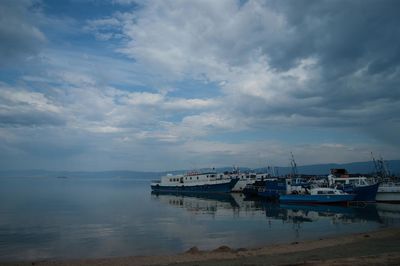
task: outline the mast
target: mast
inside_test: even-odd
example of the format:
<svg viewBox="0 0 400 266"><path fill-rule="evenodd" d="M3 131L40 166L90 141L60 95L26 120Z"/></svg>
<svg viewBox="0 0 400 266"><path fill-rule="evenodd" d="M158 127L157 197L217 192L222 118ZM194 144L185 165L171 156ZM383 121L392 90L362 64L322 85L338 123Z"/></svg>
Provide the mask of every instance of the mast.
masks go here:
<svg viewBox="0 0 400 266"><path fill-rule="evenodd" d="M374 158L372 151L371 154L372 159L375 169L376 174L379 174L379 166L376 160L375 161L375 156Z"/></svg>
<svg viewBox="0 0 400 266"><path fill-rule="evenodd" d="M291 153L291 158L290 162L292 170L292 173L293 177L296 177L298 173L297 169L297 165L294 158L292 151Z"/></svg>

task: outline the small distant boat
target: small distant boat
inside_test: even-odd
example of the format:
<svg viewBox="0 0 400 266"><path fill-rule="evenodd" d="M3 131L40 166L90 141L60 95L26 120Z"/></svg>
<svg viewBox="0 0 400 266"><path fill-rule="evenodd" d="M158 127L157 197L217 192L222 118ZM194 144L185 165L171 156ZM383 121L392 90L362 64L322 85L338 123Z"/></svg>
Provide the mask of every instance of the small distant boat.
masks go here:
<svg viewBox="0 0 400 266"><path fill-rule="evenodd" d="M161 177L161 180L151 182L151 187L152 191L157 192L168 192L191 193L229 193L238 181L238 178L228 178L222 174L218 174L215 172L205 172L201 173L197 172L191 172L181 175L173 175L169 174L165 176Z"/></svg>
<svg viewBox="0 0 400 266"><path fill-rule="evenodd" d="M279 200L282 203L298 203L319 204L333 204L348 203L349 201L353 201L356 195L354 194L349 194L337 189L329 188L324 188L313 188L305 190L309 193L297 193L282 195L280 195Z"/></svg>

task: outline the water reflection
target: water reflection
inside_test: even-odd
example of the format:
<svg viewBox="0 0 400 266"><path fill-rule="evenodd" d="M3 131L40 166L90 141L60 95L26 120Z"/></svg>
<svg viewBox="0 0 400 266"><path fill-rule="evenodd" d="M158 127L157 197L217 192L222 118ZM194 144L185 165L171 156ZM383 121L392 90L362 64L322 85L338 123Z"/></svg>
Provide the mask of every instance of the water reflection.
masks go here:
<svg viewBox="0 0 400 266"><path fill-rule="evenodd" d="M261 212L265 213L267 219L281 220L287 223L299 224L300 223L310 223L322 220L329 220L332 224L340 223L344 224L349 223L356 223L373 222L381 224L396 224L400 223L400 205L384 204L365 204L352 206L320 205L308 205L282 204L275 202L248 200L240 194L178 194L174 193L170 194L161 193L153 194L154 198L166 204L177 207L183 208L192 213L210 213L214 214L220 211L230 210L237 215L238 213Z"/></svg>
<svg viewBox="0 0 400 266"><path fill-rule="evenodd" d="M400 204L381 203L377 203L376 206L377 211L382 220L382 222L388 225L396 225L400 224Z"/></svg>
<svg viewBox="0 0 400 266"><path fill-rule="evenodd" d="M286 243L323 237L365 232L384 226L400 225L400 205L382 204L350 207L332 206L310 206L282 205L260 201L247 200L240 194L223 195L219 194L178 195L174 194L150 194L149 183L130 179L48 179L27 178L25 179L0 179L0 263L6 260L97 257L166 254L180 253L196 245L200 249L210 250L222 245L227 245L233 248L244 247L248 248L264 246L269 244Z"/></svg>
<svg viewBox="0 0 400 266"><path fill-rule="evenodd" d="M152 192L152 196L164 203L180 208L184 208L190 212L216 213L218 209L235 209L239 207L239 206L233 197L229 194L220 194L190 193L181 194L161 192Z"/></svg>

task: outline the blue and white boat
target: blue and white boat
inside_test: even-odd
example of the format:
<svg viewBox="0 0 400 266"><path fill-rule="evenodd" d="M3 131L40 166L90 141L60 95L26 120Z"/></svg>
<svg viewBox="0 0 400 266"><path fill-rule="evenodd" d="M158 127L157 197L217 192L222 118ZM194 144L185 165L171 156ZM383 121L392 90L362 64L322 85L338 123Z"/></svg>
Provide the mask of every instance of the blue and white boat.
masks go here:
<svg viewBox="0 0 400 266"><path fill-rule="evenodd" d="M347 173L346 169L331 169L331 174L328 175L328 181L329 185L337 188L342 190L347 193L356 195L353 201L368 202L375 202L379 184L378 182L370 182L367 177L361 176L351 176Z"/></svg>
<svg viewBox="0 0 400 266"><path fill-rule="evenodd" d="M280 195L279 200L282 203L297 203L318 204L336 204L347 203L354 200L356 194L349 194L337 189L329 188L324 188L321 187L308 189L306 193L295 193L283 195Z"/></svg>
<svg viewBox="0 0 400 266"><path fill-rule="evenodd" d="M238 179L227 178L225 175L214 172L205 172L201 173L197 172L191 172L181 175L173 175L169 174L165 176L161 177L161 180L152 182L151 187L152 191L157 192L168 192L191 193L229 193L238 181Z"/></svg>

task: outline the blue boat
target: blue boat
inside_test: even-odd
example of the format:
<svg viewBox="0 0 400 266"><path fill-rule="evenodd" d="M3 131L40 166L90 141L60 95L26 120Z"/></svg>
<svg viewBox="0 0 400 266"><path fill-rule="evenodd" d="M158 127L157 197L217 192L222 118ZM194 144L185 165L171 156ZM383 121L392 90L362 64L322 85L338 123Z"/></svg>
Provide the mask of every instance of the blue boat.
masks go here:
<svg viewBox="0 0 400 266"><path fill-rule="evenodd" d="M339 190L330 188L313 188L308 190L307 189L308 193L302 194L304 193L297 193L282 195L280 195L279 200L282 203L296 203L319 204L336 204L347 203L354 200L356 194L349 194Z"/></svg>
<svg viewBox="0 0 400 266"><path fill-rule="evenodd" d="M264 198L272 200L275 200L279 198L281 194L286 194L287 188L287 184L288 180L284 178L276 178L278 179L270 180L266 180L265 183L264 187L258 191L257 195Z"/></svg>
<svg viewBox="0 0 400 266"><path fill-rule="evenodd" d="M227 178L222 174L218 174L215 172L207 172L201 173L195 172L191 172L183 175L168 175L161 177L161 180L152 182L151 187L152 191L157 192L168 192L191 193L229 193L238 181L240 179L234 178L236 179Z"/></svg>
<svg viewBox="0 0 400 266"><path fill-rule="evenodd" d="M361 186L351 185L346 185L343 187L343 191L350 194L354 194L356 195L354 199L354 201L367 202L375 202L376 198L376 195L379 187L379 183L375 183L377 184Z"/></svg>

